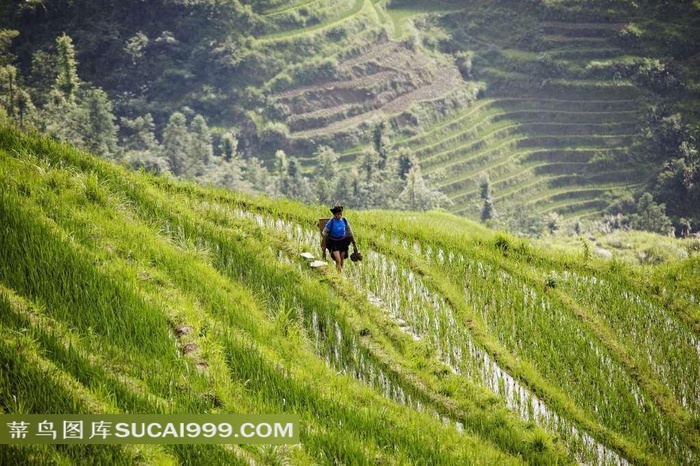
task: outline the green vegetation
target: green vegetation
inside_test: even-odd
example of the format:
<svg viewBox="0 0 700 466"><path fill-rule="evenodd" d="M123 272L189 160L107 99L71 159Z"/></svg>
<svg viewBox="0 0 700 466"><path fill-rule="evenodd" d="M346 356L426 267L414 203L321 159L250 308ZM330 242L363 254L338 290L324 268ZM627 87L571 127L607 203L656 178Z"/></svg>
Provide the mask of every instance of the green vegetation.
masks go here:
<svg viewBox="0 0 700 466"><path fill-rule="evenodd" d="M344 278L329 269L310 269L300 252L318 253L317 217L326 215L326 207L249 196L124 169L43 137L0 129L0 225L0 319L3 372L0 378L0 408L7 413L232 412L250 413L287 412L301 415L301 445L270 449L263 446L0 447L3 465L29 461L180 464L311 463L374 464L378 462L449 464L486 463L588 463L691 464L697 461L700 394L694 375L699 371L700 318L697 249L689 246L686 260L672 260L663 268L649 269L596 259L588 244L559 255L444 212L408 213L385 211L348 212L366 259L348 267ZM381 154L381 137L374 138Z"/></svg>
<svg viewBox="0 0 700 466"><path fill-rule="evenodd" d="M288 197L307 202L328 202L329 196L360 208L426 209L438 205L475 220L483 218L479 180L489 177L494 214L487 217L491 225L519 234L533 235L524 225L542 220L543 214L557 213L563 226L583 225L591 231L609 228L669 230L686 237L700 227L700 163L698 159L700 11L696 2L549 0L514 1L398 0L172 0L107 2L40 0L3 5L0 19L0 121L41 132L133 167L239 190ZM383 127L383 158L408 169L386 171L379 186L392 186L381 193L362 176L368 153L376 149L374 130ZM318 166L327 147L339 155L334 169L346 178L318 180ZM425 202L416 202L406 195L398 202L409 167L414 167ZM644 205L658 205L659 222L641 222ZM331 194L328 185L358 186ZM570 154L583 152L589 155L571 164ZM280 172L280 152L288 162ZM531 157L548 153L535 164Z"/></svg>
<svg viewBox="0 0 700 466"><path fill-rule="evenodd" d="M302 417L301 445L274 448L259 446L0 447L0 463L189 464L571 464L696 464L700 447L700 329L699 242L691 235L700 228L700 5L699 1L481 0L154 0L90 1L34 0L0 5L0 410L9 413L252 413L291 412ZM339 277L331 269L310 269L300 253L318 250L317 221L336 200L346 205L366 258ZM540 239L534 244L486 226Z"/></svg>

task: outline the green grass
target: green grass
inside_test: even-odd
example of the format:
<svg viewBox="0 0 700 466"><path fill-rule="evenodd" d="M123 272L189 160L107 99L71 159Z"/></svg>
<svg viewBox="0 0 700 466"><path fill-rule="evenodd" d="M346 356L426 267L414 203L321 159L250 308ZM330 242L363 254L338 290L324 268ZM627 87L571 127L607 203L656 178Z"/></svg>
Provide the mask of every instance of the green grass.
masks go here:
<svg viewBox="0 0 700 466"><path fill-rule="evenodd" d="M342 9L338 10L336 5L335 10L332 6L332 1L328 9L328 17L318 23L299 29L294 29L262 35L255 39L262 43L283 41L300 37L304 37L310 34L328 30L334 26L338 26L352 19L359 17L362 12L371 8L371 2L368 7L368 0L351 0L352 2L347 9Z"/></svg>
<svg viewBox="0 0 700 466"><path fill-rule="evenodd" d="M696 263L669 259L669 266L649 276L620 262L604 263L583 255L574 247L561 255L491 231L447 213L349 212L366 260L347 266L344 278L329 270L312 271L298 254L319 248L315 223L323 208L214 190L124 170L44 139L2 128L0 212L0 321L3 371L0 380L0 405L5 412L185 412L298 413L301 418L301 445L272 451L261 447L165 446L0 448L1 458L67 463L86 457L100 463L131 464L144 457L151 463L237 464L252 458L261 463L363 463L389 462L430 464L611 462L619 456L636 463L693 462L697 445L698 388L690 375L698 370L697 284L691 278Z"/></svg>
<svg viewBox="0 0 700 466"><path fill-rule="evenodd" d="M392 2L387 11L393 26L393 38L396 40L401 40L405 38L410 31L406 27L406 23L416 17L424 15L449 13L463 10L465 8L454 3L436 1L428 3L415 0L405 0Z"/></svg>
<svg viewBox="0 0 700 466"><path fill-rule="evenodd" d="M561 447L538 452L528 445L533 436L547 438L541 430L531 431L484 390L475 386L450 401L441 394L448 377L436 377L440 363L406 348L407 338L364 317L361 301L354 307L338 297L328 280L296 266L297 252L286 250L284 236L272 226L262 226L253 218L236 220L227 209L243 209L250 200L126 172L44 140L23 138L3 129L3 146L13 150L1 152L3 187L0 211L7 234L3 236L0 275L6 348L32 344L33 352L10 359L21 366L5 365L12 377L2 384L0 401L7 412L53 412L51 397L65 396L65 412L294 412L302 416L302 446L291 449L286 460L299 464L315 461L368 462L392 458L404 462L460 463L469 462L518 462L518 457L563 459ZM172 463L185 463L206 454L212 464L233 464L241 459L224 447L165 447L152 453ZM95 448L94 461L129 464L135 460L127 449ZM22 367L45 367L52 375L40 389ZM25 457L60 457L50 448L25 451ZM242 447L242 453L264 462L265 455L255 447ZM357 341L361 328L370 328L370 340ZM433 417L433 412L453 421L447 427ZM11 336L24 327L33 333L20 337ZM178 338L176 330L186 325L191 330ZM26 380L22 390L8 380ZM466 433L459 433L454 423L460 423ZM290 265L277 263L281 254ZM418 402L425 408L422 413L414 408ZM67 456L78 459L81 450ZM196 344L193 353L184 349ZM116 450L122 459L111 458Z"/></svg>

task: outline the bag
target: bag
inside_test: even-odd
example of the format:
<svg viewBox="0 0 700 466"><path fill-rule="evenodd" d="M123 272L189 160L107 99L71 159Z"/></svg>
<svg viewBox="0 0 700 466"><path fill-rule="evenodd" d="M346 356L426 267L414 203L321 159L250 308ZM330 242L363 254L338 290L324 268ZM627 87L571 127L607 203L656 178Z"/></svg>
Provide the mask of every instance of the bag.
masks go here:
<svg viewBox="0 0 700 466"><path fill-rule="evenodd" d="M348 222L346 218L342 217L343 222L345 226L346 232L347 233L343 236L338 238L331 236L331 232L333 228L333 222L337 219L333 218L330 219L331 225L329 233L329 238L335 240L343 239L347 236Z"/></svg>
<svg viewBox="0 0 700 466"><path fill-rule="evenodd" d="M361 253L357 251L354 251L350 256L350 258L353 262L362 261L363 257Z"/></svg>

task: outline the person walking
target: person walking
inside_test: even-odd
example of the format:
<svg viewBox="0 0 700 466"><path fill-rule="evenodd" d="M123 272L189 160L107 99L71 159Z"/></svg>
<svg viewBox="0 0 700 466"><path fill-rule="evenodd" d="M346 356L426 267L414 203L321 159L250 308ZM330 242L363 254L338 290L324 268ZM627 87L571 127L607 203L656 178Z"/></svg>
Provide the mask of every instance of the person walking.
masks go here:
<svg viewBox="0 0 700 466"><path fill-rule="evenodd" d="M342 274L344 260L348 257L348 253L349 245L352 244L355 252L357 252L357 247L352 230L348 221L343 215L343 206L335 205L331 210L333 217L326 224L322 232L322 242L323 258L326 259L326 251L328 251L335 262L337 271Z"/></svg>

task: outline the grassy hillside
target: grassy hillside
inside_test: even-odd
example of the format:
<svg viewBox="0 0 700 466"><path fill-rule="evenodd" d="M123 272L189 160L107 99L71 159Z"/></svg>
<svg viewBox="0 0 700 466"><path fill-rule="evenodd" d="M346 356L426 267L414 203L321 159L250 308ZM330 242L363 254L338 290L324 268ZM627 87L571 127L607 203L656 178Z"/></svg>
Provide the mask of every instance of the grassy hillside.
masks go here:
<svg viewBox="0 0 700 466"><path fill-rule="evenodd" d="M0 359L0 408L7 413L298 413L301 418L301 444L287 447L234 446L0 447L1 464L92 462L102 464L310 464L552 464L585 463L696 464L700 442L700 391L696 376L700 368L700 312L697 256L656 269L629 269L620 261L600 262L584 251L559 256L446 213L348 212L366 260L348 266L342 278L329 268L311 269L299 253L318 252L317 220L327 208L244 196L126 170L47 139L0 129Z"/></svg>

